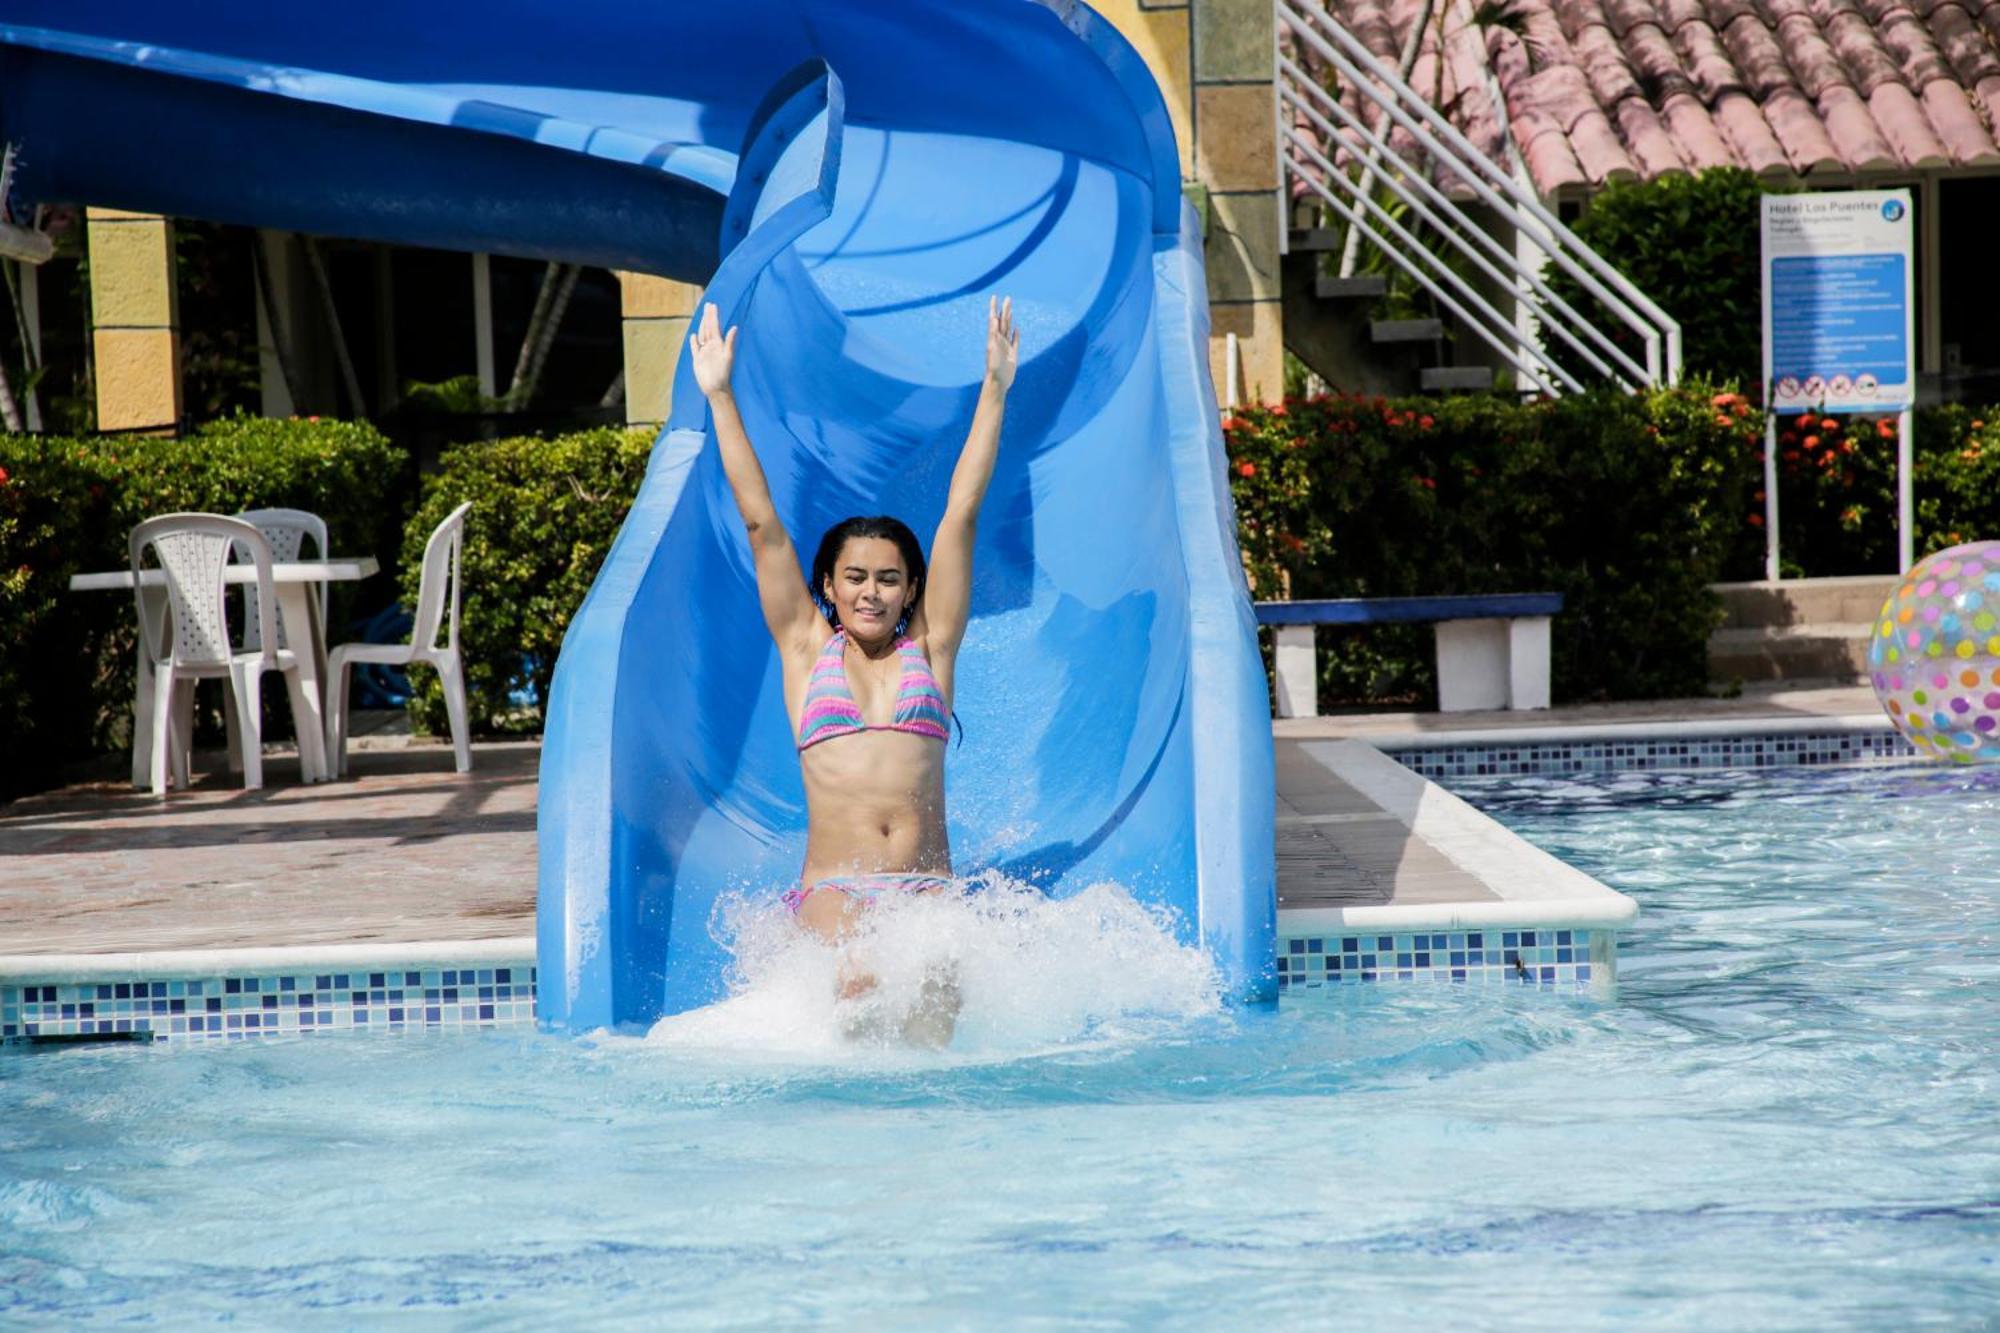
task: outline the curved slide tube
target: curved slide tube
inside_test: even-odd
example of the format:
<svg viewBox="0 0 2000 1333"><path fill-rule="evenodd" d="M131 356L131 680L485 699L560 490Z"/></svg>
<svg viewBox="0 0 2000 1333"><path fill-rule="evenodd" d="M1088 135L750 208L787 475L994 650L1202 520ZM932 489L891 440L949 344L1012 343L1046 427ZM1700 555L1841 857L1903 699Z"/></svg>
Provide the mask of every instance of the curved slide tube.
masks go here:
<svg viewBox="0 0 2000 1333"><path fill-rule="evenodd" d="M522 2L392 13L404 45L369 43L372 3L299 16L232 3L185 16L119 0L89 8L88 33L65 5L29 0L0 29L0 132L27 147L23 193L301 230L601 263L697 280L740 334L736 394L788 528L803 551L841 516L892 512L928 536L973 410L987 295L1014 296L1023 358L978 539L973 622L959 664L957 738L946 761L954 857L963 872L993 867L1059 895L1108 879L1170 912L1183 939L1207 946L1236 998L1272 996L1274 799L1267 694L1237 552L1209 368L1200 236L1183 202L1166 111L1140 60L1107 23L1078 4L1001 0L934 10L886 2L585 7L555 35ZM748 550L686 365L636 505L569 632L549 703L540 795L540 1017L553 1028L635 1027L722 996L727 959L714 928L724 895L776 896L803 859L804 798L773 651L760 621ZM163 165L76 107L141 117L186 150Z"/></svg>

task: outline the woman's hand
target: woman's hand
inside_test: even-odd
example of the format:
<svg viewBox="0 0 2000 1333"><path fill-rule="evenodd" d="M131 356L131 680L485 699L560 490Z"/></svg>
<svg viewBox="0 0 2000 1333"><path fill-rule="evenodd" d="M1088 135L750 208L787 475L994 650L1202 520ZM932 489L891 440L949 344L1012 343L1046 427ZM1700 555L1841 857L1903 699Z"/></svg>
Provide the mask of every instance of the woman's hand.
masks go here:
<svg viewBox="0 0 2000 1333"><path fill-rule="evenodd" d="M1018 353L1018 329L1011 318L1011 297L1004 300L990 297L985 359L985 381L1005 392L1010 388L1016 374Z"/></svg>
<svg viewBox="0 0 2000 1333"><path fill-rule="evenodd" d="M734 343L738 328L731 326L726 336L721 333L716 306L708 302L698 327L691 339L692 361L697 383L704 395L711 396L728 391L733 369Z"/></svg>

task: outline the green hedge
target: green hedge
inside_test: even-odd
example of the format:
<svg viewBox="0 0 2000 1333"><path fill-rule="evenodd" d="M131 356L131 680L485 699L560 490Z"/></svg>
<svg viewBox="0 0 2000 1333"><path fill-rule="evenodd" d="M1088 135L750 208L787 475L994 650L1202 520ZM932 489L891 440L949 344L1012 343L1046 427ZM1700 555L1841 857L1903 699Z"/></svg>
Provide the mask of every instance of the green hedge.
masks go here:
<svg viewBox="0 0 2000 1333"><path fill-rule="evenodd" d="M537 730L562 638L639 490L655 435L651 430L600 429L551 439L524 438L464 444L444 453L438 474L425 479L421 501L403 536L402 588L405 605L416 605L424 546L433 528L461 502L472 501L465 530L461 640L472 726L479 732ZM437 674L420 668L411 673L413 720L426 731L443 732L447 726Z"/></svg>
<svg viewBox="0 0 2000 1333"><path fill-rule="evenodd" d="M1762 559L1762 417L1733 390L1699 384L1636 396L1605 391L1523 406L1498 397L1390 400L1332 396L1243 410L1224 423L1242 548L1257 596L1364 596L1555 590L1568 599L1555 624L1555 691L1562 700L1685 695L1706 690L1705 641L1718 616L1711 581L1759 576ZM0 767L0 799L49 784L61 762L128 745L134 624L128 597L67 592L71 572L123 566L128 529L152 513L286 505L327 517L335 551L371 552L398 568L402 600L414 605L424 541L447 512L469 499L462 640L477 731L535 729L564 634L639 489L653 440L651 431L597 430L564 437L471 443L449 450L405 523L409 460L365 424L232 418L187 439L0 437L0 727L12 762ZM1894 449L1877 421L1787 418L1781 448L1781 498L1788 574L1887 571L1894 562ZM2000 415L1949 406L1916 415L1918 552L2000 532ZM1338 646L1322 657L1326 702L1424 700L1434 692L1428 627L1321 633ZM413 718L429 731L446 727L435 674L414 672ZM387 600L380 582L347 592L365 607Z"/></svg>
<svg viewBox="0 0 2000 1333"><path fill-rule="evenodd" d="M130 594L69 592L71 573L127 566L129 529L147 517L176 511L230 512L272 506L306 508L327 519L333 551L374 552L387 563L403 517L391 499L407 492L406 459L366 424L236 417L212 424L186 440L128 437L68 438L0 435L0 729L10 761L0 766L0 799L50 785L63 762L129 746L135 622Z"/></svg>
<svg viewBox="0 0 2000 1333"><path fill-rule="evenodd" d="M1576 234L1681 324L1687 374L1748 385L1762 380L1760 197L1773 188L1747 169L1721 166L1694 175L1672 174L1644 182L1613 184L1594 197L1572 227ZM1639 342L1572 279L1560 273L1551 275L1552 286L1583 312L1594 315L1597 327L1614 331L1635 359L1642 359Z"/></svg>
<svg viewBox="0 0 2000 1333"><path fill-rule="evenodd" d="M1333 597L1553 591L1565 594L1565 610L1554 622L1554 692L1561 699L1651 697L1704 692L1706 638L1719 619L1719 602L1710 591L1749 504L1750 474L1742 464L1760 426L1754 415L1718 410L1706 386L1636 396L1605 391L1522 405L1494 397L1393 401L1333 395L1241 412L1224 423L1245 564L1257 597ZM1322 655L1329 702L1423 698L1435 694L1427 627L1328 635L1336 650Z"/></svg>
<svg viewBox="0 0 2000 1333"><path fill-rule="evenodd" d="M1385 400L1332 396L1242 411L1224 423L1246 570L1260 599L1555 590L1566 594L1566 611L1554 621L1557 699L1668 697L1706 692L1705 643L1720 610L1708 583L1762 578L1764 563L1764 417L1736 390L1694 381L1679 389L1633 395L1604 391L1520 406L1495 398ZM1781 552L1785 577L1894 572L1897 561L1894 418L1783 417L1779 456ZM2000 533L2000 414L1950 405L1916 413L1913 449L1917 555ZM1321 632L1323 702L1428 702L1435 688L1428 627Z"/></svg>

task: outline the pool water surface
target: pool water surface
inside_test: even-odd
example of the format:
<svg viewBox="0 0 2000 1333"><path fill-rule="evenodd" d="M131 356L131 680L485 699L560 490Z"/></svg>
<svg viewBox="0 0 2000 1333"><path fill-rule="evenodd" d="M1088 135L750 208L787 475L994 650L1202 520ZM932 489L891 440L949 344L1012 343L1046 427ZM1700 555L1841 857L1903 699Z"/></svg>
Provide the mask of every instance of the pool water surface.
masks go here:
<svg viewBox="0 0 2000 1333"><path fill-rule="evenodd" d="M1999 1001L2000 771L1864 768L1459 781L1453 788L1523 834L1642 902L1609 1001L1522 987L1352 984L1252 1013L1215 1007L1194 970L1114 912L1043 922L1059 939L1010 938L968 990L965 1046L943 1055L763 1039L754 995L716 1021L591 1042L526 1034L329 1038L182 1048L80 1047L0 1055L0 1323L461 1324L1222 1327L1279 1321L1718 1328L1973 1327L2000 1318Z"/></svg>

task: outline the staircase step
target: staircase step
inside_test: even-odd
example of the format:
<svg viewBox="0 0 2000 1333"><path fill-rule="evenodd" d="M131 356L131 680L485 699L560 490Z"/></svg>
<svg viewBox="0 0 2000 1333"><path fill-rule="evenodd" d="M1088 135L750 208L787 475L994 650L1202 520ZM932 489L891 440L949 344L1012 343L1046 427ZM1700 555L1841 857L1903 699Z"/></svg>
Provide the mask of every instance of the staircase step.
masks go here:
<svg viewBox="0 0 2000 1333"><path fill-rule="evenodd" d="M1887 574L1787 580L1775 583L1764 581L1714 584L1712 589L1721 596L1727 613L1725 629L1808 625L1826 623L1865 623L1873 620L1900 582L1899 576Z"/></svg>
<svg viewBox="0 0 2000 1333"><path fill-rule="evenodd" d="M1324 228L1295 228L1290 231L1288 239L1288 249L1293 252L1304 251L1324 252L1339 249L1342 243L1342 234L1339 230Z"/></svg>
<svg viewBox="0 0 2000 1333"><path fill-rule="evenodd" d="M1443 322L1438 319L1408 319L1404 320L1377 320L1370 323L1370 336L1375 343L1401 343L1434 341L1443 337Z"/></svg>
<svg viewBox="0 0 2000 1333"><path fill-rule="evenodd" d="M1365 275L1345 278L1331 277L1318 277L1315 283L1315 295L1321 299L1377 299L1387 294L1387 278L1377 275Z"/></svg>
<svg viewBox="0 0 2000 1333"><path fill-rule="evenodd" d="M1420 371L1420 388L1426 392L1477 392L1489 390L1493 383L1493 369L1486 366L1464 366L1460 367L1426 367Z"/></svg>
<svg viewBox="0 0 2000 1333"><path fill-rule="evenodd" d="M1711 635L1707 648L1710 679L1717 681L1812 680L1858 682L1866 679L1866 658L1872 623L1826 623L1818 625L1721 629Z"/></svg>

